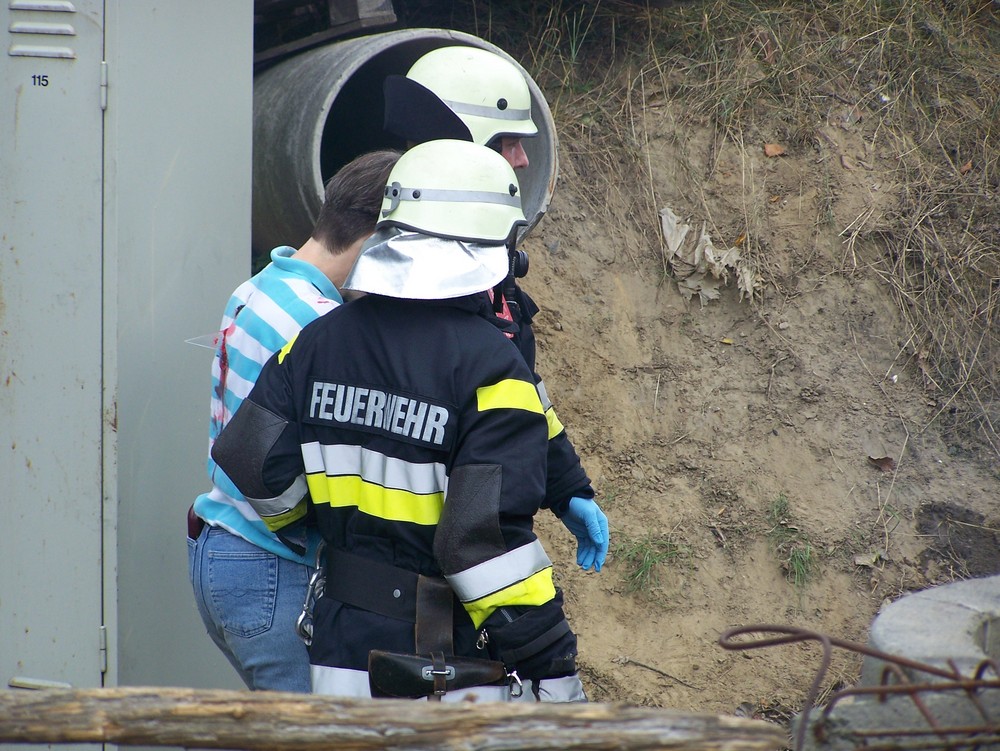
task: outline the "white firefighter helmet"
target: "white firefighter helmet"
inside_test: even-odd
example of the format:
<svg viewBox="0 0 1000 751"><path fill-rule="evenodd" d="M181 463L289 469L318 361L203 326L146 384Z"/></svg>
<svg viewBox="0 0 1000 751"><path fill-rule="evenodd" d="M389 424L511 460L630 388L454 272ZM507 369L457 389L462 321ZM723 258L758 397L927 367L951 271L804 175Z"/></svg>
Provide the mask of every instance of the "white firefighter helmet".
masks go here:
<svg viewBox="0 0 1000 751"><path fill-rule="evenodd" d="M470 46L449 46L435 49L425 54L412 65L403 80L391 76L386 83L386 125L390 131L415 142L430 140L436 129L438 137L463 138L455 128L464 125L475 144L488 145L499 136L526 137L537 135L538 130L531 118L531 94L523 72L515 63L491 51ZM430 101L429 93L445 105L451 113L439 113ZM447 119L452 114L462 122L451 124Z"/></svg>
<svg viewBox="0 0 1000 751"><path fill-rule="evenodd" d="M344 285L344 289L412 299L449 299L487 290L503 280L509 271L507 243L526 222L521 208L518 183L513 169L501 155L487 147L459 140L436 140L417 145L402 155L390 173L375 234L366 242Z"/></svg>

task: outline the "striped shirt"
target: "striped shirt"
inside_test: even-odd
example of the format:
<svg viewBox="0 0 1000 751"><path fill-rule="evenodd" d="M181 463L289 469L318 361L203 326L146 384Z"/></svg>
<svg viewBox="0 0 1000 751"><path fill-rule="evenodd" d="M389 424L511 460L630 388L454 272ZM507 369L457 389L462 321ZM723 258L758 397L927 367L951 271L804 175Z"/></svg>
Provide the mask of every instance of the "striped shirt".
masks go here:
<svg viewBox="0 0 1000 751"><path fill-rule="evenodd" d="M291 258L296 249L283 245L271 251L271 264L235 289L226 307L217 340L212 367L211 415L209 433L209 452L217 437L250 391L265 363L306 325L342 303L341 295L326 275L310 263ZM313 543L304 557L297 556L271 532L228 477L208 455L207 469L213 488L196 499L193 511L209 525L221 527L261 548L287 559L312 565Z"/></svg>

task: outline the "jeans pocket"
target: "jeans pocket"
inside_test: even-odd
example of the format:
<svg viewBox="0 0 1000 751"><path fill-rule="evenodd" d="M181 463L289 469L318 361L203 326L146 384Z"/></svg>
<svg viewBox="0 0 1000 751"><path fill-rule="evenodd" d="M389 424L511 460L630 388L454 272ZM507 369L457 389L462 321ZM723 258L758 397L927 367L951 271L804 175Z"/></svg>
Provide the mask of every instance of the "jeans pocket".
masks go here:
<svg viewBox="0 0 1000 751"><path fill-rule="evenodd" d="M240 637L252 637L265 632L271 627L274 616L277 591L278 557L264 551L258 553L213 551L208 554L209 579L212 601L224 630Z"/></svg>

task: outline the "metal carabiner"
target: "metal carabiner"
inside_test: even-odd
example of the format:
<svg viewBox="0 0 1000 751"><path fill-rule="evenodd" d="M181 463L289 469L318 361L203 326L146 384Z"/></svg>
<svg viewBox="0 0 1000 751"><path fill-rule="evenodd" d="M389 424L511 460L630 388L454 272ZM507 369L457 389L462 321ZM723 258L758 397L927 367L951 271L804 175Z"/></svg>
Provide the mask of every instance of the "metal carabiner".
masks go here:
<svg viewBox="0 0 1000 751"><path fill-rule="evenodd" d="M480 650L485 650L489 641L489 637L487 632L484 628L478 633L476 644L476 648Z"/></svg>
<svg viewBox="0 0 1000 751"><path fill-rule="evenodd" d="M521 680L516 671L510 671L507 675L509 682L508 686L510 695L513 698L520 698L523 694L523 685Z"/></svg>
<svg viewBox="0 0 1000 751"><path fill-rule="evenodd" d="M314 571L309 581L301 613L296 620L295 629L297 634L308 647L312 644L313 630L313 610L316 601L322 597L325 586L326 573L323 564L323 553L325 546L325 542L321 541L317 548Z"/></svg>

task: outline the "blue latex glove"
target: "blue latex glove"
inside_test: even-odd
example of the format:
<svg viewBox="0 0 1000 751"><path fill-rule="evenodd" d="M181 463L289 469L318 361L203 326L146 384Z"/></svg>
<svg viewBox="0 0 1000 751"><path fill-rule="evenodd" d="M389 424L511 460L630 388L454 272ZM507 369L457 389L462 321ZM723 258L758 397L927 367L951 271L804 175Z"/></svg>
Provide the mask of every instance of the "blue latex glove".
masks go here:
<svg viewBox="0 0 1000 751"><path fill-rule="evenodd" d="M569 502L567 511L562 518L563 523L578 540L577 562L585 571L593 567L595 571L600 571L605 561L609 544L608 521L604 513L593 499L572 497Z"/></svg>

